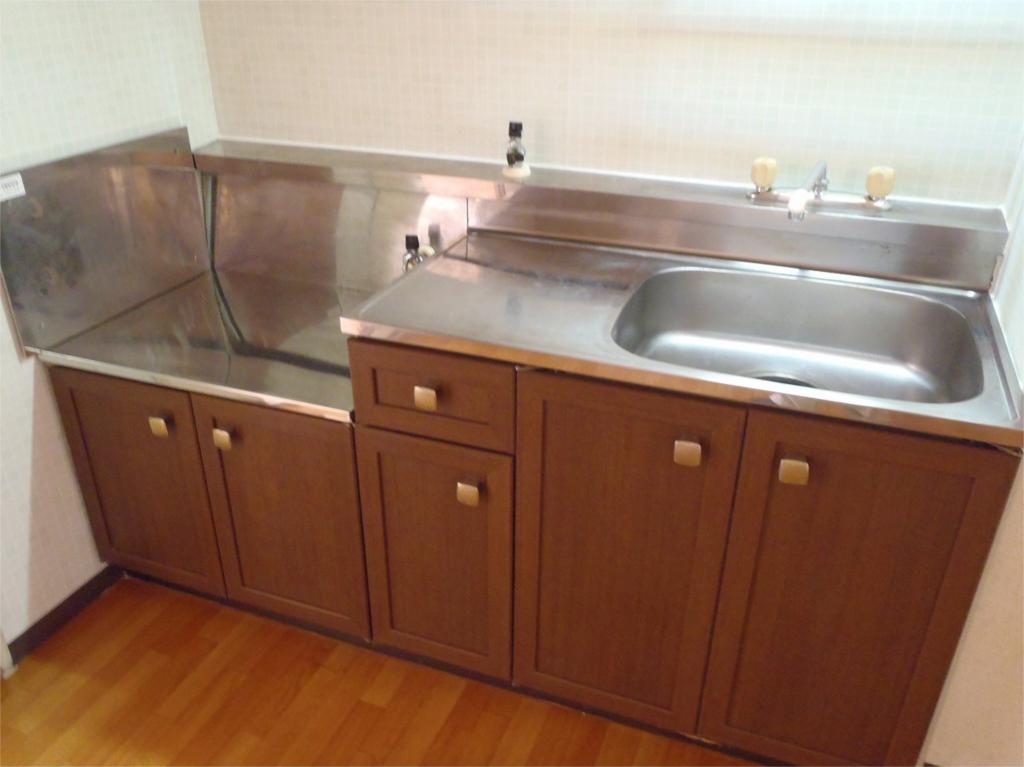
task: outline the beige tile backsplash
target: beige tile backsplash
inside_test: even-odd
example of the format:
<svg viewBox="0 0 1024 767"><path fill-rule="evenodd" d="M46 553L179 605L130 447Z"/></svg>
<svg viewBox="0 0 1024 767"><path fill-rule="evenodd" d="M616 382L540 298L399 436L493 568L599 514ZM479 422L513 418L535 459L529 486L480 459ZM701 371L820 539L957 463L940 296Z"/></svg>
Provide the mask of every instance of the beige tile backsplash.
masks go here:
<svg viewBox="0 0 1024 767"><path fill-rule="evenodd" d="M897 172L896 194L1002 204L1024 127L1024 10L1020 0L865 0L855 3L832 0L651 0L588 2L274 2L203 0L201 10L221 135L501 159L507 121L522 119L531 162L657 175L747 181L751 158L765 153L779 158L781 184L800 182L819 158L830 161L834 188L860 192L872 164L893 165Z"/></svg>

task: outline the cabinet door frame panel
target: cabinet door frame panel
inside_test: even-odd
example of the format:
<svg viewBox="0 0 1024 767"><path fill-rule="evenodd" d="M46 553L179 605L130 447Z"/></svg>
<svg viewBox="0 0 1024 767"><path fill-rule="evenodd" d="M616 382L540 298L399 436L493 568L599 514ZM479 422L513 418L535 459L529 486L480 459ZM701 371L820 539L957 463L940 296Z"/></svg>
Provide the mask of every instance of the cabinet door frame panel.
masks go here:
<svg viewBox="0 0 1024 767"><path fill-rule="evenodd" d="M360 425L356 427L356 436L373 634L375 641L488 676L509 680L511 667L512 593L513 461L509 456ZM392 616L387 539L380 456L386 450L398 453L415 451L446 463L465 465L469 471L486 478L485 497L494 499L494 503L472 511L488 514L488 593L488 651L485 655L402 631L393 625Z"/></svg>
<svg viewBox="0 0 1024 767"><path fill-rule="evenodd" d="M771 482L775 482L775 464L782 442L835 452L838 442L851 455L938 471L951 471L974 479L924 636L884 760L886 764L914 764L919 754L1002 513L1018 460L986 448L801 416L754 410L750 415L733 516L698 731L704 737L796 763L817 764L850 764L848 758L818 751L729 725L728 718L749 607L748 599L756 573Z"/></svg>
<svg viewBox="0 0 1024 767"><path fill-rule="evenodd" d="M203 480L203 472L195 430L192 407L188 394L177 390L61 367L51 367L50 374L56 399L98 552L103 560L146 575L202 592L224 597L226 592L212 515ZM194 476L199 485L192 490L195 507L188 510L196 519L196 528L201 537L206 574L195 573L118 550L113 544L94 472L93 464L75 396L76 390L135 401L151 401L154 412L173 415L173 425L168 439L176 440L184 472Z"/></svg>
<svg viewBox="0 0 1024 767"><path fill-rule="evenodd" d="M369 615L366 593L364 549L355 463L354 441L350 425L300 414L289 413L202 395L193 395L197 432L206 437L199 440L222 557L227 593L229 597L267 611L279 613L366 640L370 634ZM326 433L335 443L339 459L334 470L345 475L351 492L349 498L337 498L337 513L353 515L350 521L356 546L348 546L359 578L357 583L339 583L339 588L349 588L362 593L362 604L353 606L352 614L348 615L281 595L260 590L245 583L236 536L236 527L222 454L209 436L215 427L246 430L259 429L261 424L256 422L281 424L284 428L316 430ZM243 433L232 453L245 450L245 437ZM331 571L320 576L341 578L341 573Z"/></svg>
<svg viewBox="0 0 1024 767"><path fill-rule="evenodd" d="M517 409L519 420L517 452L516 561L514 677L516 684L671 730L690 733L696 731L698 711L727 535L746 413L743 408L618 384L539 371L519 372ZM690 568L690 588L678 651L678 662L672 706L668 709L544 673L538 668L537 649L540 590L544 432L544 410L550 399L644 417L665 418L667 414L685 426L680 429L679 438L692 438L695 432L702 434L705 478L700 503L700 515ZM694 471L671 463L672 442L665 444L665 455L672 470Z"/></svg>

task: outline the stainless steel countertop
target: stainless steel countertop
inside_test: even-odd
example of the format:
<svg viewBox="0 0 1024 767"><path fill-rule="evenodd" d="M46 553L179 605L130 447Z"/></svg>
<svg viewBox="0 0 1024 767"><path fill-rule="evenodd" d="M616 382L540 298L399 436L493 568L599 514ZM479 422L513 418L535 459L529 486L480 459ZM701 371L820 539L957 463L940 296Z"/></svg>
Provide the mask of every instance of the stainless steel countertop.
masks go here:
<svg viewBox="0 0 1024 767"><path fill-rule="evenodd" d="M771 266L514 237L475 234L444 255L433 258L354 309L345 308L339 326L347 334L467 354L703 396L1012 447L1023 445L1020 394L990 297L986 293L925 286ZM922 295L950 306L967 318L981 358L985 384L979 396L959 402L937 403L885 399L772 382L672 365L635 355L615 344L611 330L623 306L639 285L655 273L682 266L714 270L754 271L793 276L803 279L864 284Z"/></svg>
<svg viewBox="0 0 1024 767"><path fill-rule="evenodd" d="M353 405L346 341L338 336L337 325L343 307L353 306L369 297L366 291L340 289L243 272L205 273L52 348L38 352L44 362L314 415L348 422Z"/></svg>

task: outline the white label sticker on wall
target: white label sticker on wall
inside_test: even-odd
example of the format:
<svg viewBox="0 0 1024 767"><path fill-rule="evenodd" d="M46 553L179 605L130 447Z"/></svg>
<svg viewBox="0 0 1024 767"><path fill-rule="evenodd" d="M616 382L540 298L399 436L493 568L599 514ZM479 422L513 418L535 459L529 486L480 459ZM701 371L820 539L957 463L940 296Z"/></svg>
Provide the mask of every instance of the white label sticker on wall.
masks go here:
<svg viewBox="0 0 1024 767"><path fill-rule="evenodd" d="M14 173L6 176L0 177L0 202L26 195L24 184L20 173Z"/></svg>

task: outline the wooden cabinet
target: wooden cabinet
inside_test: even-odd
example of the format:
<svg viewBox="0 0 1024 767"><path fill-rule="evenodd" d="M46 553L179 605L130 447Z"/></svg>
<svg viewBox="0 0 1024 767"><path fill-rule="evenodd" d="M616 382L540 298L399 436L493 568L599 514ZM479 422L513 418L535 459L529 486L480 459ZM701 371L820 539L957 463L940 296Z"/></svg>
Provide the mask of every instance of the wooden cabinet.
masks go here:
<svg viewBox="0 0 1024 767"><path fill-rule="evenodd" d="M514 680L520 685L684 733L695 731L745 417L744 408L546 373L523 372L518 381L515 656Z"/></svg>
<svg viewBox="0 0 1024 767"><path fill-rule="evenodd" d="M488 675L508 679L510 670L512 518L512 459L503 455L357 426L356 435L374 638L382 643Z"/></svg>
<svg viewBox="0 0 1024 767"><path fill-rule="evenodd" d="M105 560L182 586L217 595L225 594L210 508L205 487L189 396L182 392L61 368L51 370L55 392L98 549Z"/></svg>
<svg viewBox="0 0 1024 767"><path fill-rule="evenodd" d="M706 737L787 761L812 764L912 764L916 760L1005 501L1018 459L991 449L784 414L753 412L749 419L699 730ZM780 473L780 462L786 458L808 466L805 485L799 472Z"/></svg>
<svg viewBox="0 0 1024 767"><path fill-rule="evenodd" d="M370 633L352 429L345 424L72 370L55 368L50 372L98 547L104 559L140 573L364 638Z"/></svg>
<svg viewBox="0 0 1024 767"><path fill-rule="evenodd" d="M370 634L352 428L347 424L204 396L193 396L198 433L221 551L228 597L244 603L364 638Z"/></svg>
<svg viewBox="0 0 1024 767"><path fill-rule="evenodd" d="M354 341L351 345L357 426L64 369L52 370L57 397L99 550L106 559L134 571L380 643L591 707L790 762L820 764L908 764L916 761L1020 459L990 448L572 377L386 344Z"/></svg>

